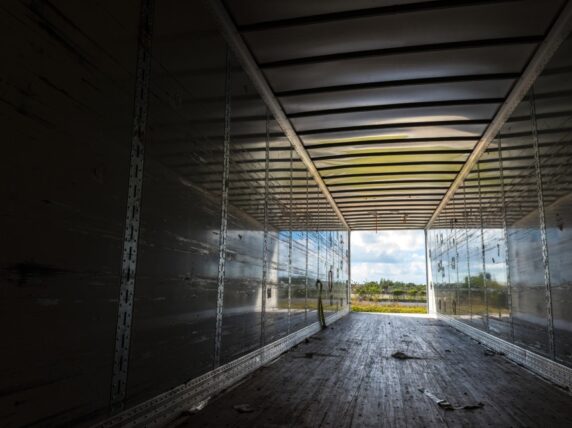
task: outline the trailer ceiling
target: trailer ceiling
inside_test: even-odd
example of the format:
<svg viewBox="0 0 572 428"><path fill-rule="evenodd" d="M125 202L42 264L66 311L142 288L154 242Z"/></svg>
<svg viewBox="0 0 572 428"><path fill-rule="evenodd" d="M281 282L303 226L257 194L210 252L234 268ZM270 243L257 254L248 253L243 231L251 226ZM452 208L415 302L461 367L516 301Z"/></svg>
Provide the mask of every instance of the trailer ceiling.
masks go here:
<svg viewBox="0 0 572 428"><path fill-rule="evenodd" d="M223 5L288 120L344 218L352 230L424 228L544 38L566 2L561 0L452 1L364 0L343 1L271 0L226 0Z"/></svg>

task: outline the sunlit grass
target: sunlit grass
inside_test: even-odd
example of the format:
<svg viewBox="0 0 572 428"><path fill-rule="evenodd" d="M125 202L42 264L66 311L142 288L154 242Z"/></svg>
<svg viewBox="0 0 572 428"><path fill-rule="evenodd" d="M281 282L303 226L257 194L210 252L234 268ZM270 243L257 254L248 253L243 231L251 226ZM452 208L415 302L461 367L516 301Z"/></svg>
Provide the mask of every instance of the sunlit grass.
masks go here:
<svg viewBox="0 0 572 428"><path fill-rule="evenodd" d="M427 308L425 305L421 306L414 306L394 304L378 304L367 302L361 302L357 303L352 303L352 311L357 312L366 312L389 313L404 313L423 314L427 314Z"/></svg>

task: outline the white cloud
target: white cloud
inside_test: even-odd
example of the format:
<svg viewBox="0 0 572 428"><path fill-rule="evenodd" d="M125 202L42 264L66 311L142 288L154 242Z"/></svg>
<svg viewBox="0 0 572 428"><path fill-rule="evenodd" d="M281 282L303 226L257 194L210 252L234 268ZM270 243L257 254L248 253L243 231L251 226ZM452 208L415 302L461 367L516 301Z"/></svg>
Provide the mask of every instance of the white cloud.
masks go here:
<svg viewBox="0 0 572 428"><path fill-rule="evenodd" d="M387 231L373 232L357 231L351 233L351 241L352 281L377 281L382 277L406 282L425 283L425 258L424 235L423 231L417 230L407 231Z"/></svg>

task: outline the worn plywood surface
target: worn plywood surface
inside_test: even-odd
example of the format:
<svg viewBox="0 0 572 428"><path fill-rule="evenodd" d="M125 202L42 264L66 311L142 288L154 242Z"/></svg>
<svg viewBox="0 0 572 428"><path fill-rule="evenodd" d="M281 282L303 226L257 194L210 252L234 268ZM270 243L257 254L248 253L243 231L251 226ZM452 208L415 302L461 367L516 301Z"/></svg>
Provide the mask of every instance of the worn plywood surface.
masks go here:
<svg viewBox="0 0 572 428"><path fill-rule="evenodd" d="M481 345L438 320L426 318L353 313L281 357L277 362L259 370L245 382L215 399L202 411L176 422L184 426L229 427L262 426L268 427L289 426L348 426L431 427L436 426L465 427L532 427L539 426L560 427L569 426L572 415L572 398L569 394L542 380L498 355L486 356ZM418 389L423 388L459 407L482 402L484 407L473 410L444 410ZM420 359L400 360L390 357L395 351L401 351ZM251 412L241 413L233 408L242 403L253 407Z"/></svg>

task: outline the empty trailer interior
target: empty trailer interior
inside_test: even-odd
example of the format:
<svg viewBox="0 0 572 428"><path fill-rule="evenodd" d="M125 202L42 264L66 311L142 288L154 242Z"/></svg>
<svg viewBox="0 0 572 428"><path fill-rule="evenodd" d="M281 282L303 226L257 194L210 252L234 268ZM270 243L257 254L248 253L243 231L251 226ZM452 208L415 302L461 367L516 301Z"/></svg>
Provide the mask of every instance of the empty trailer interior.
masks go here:
<svg viewBox="0 0 572 428"><path fill-rule="evenodd" d="M1 293L2 339L0 418L2 426L115 425L161 424L245 376L319 330L318 307L322 304L328 324L348 313L350 301L350 230L427 229L429 288L433 311L446 321L562 386L572 386L572 329L567 309L571 300L569 219L571 83L570 3L566 1L335 1L331 2L240 0L194 2L141 0L84 2L9 0L0 5L0 19L5 45L0 83L3 132Z"/></svg>

